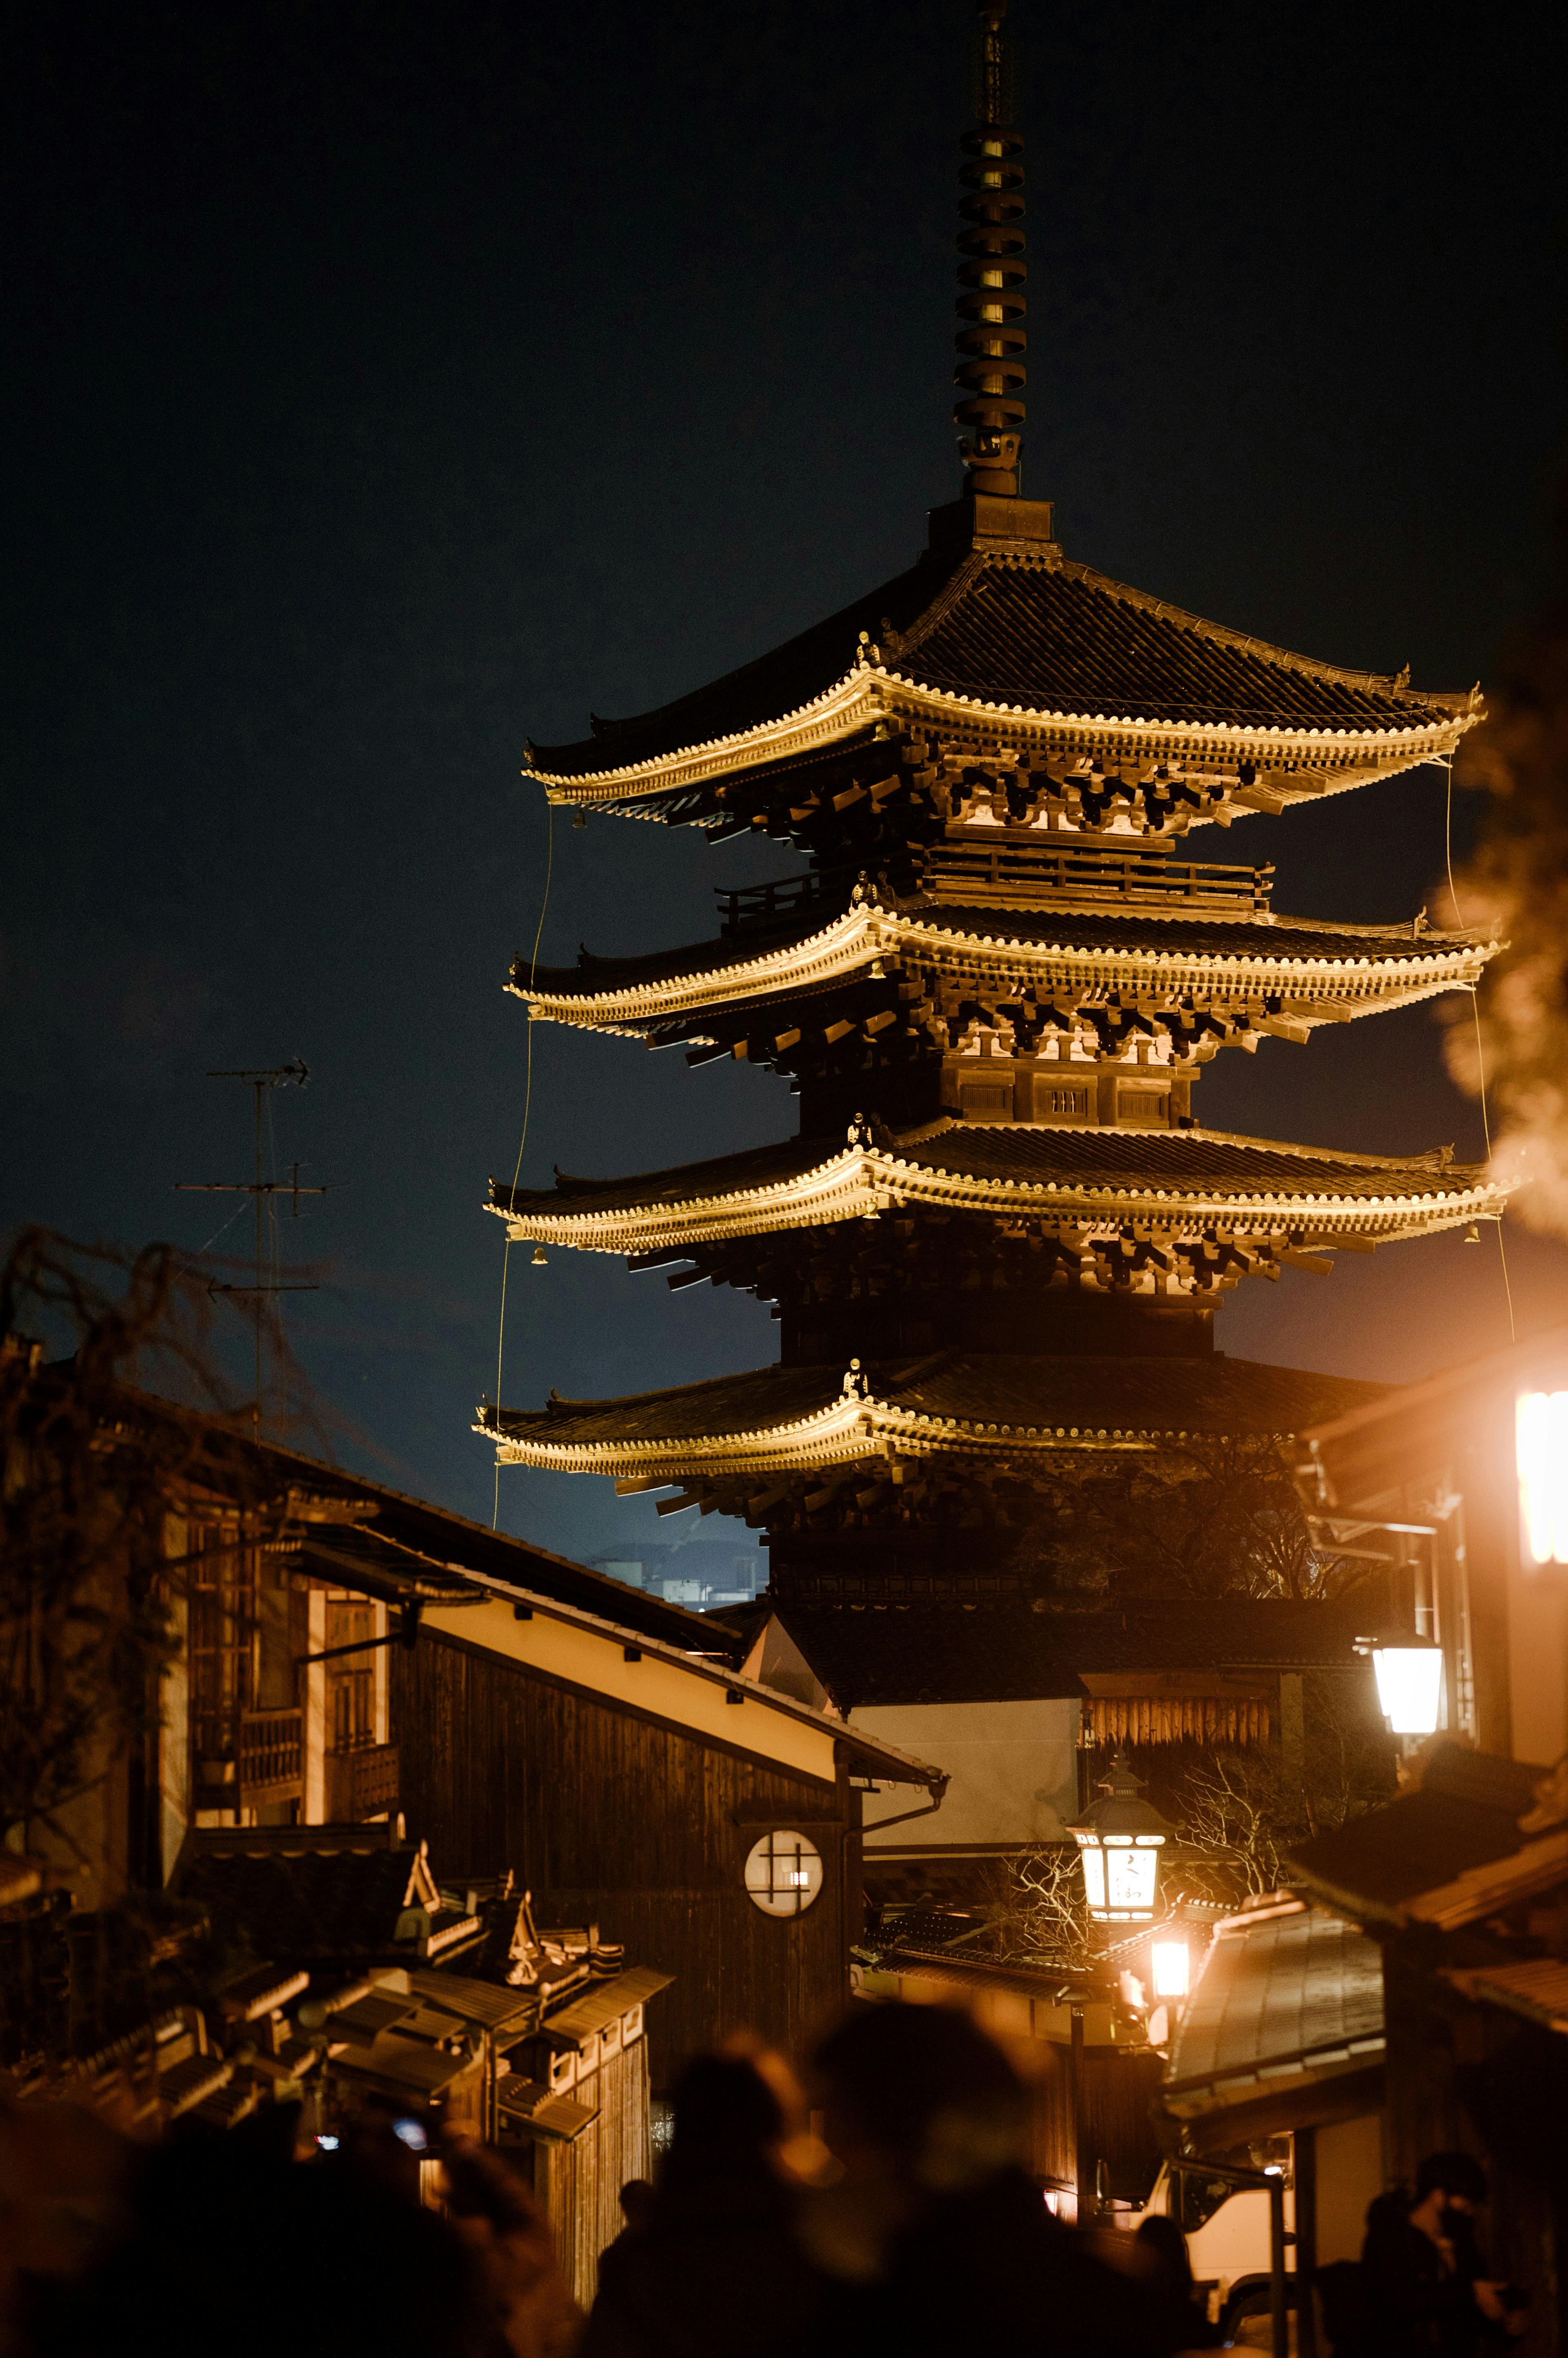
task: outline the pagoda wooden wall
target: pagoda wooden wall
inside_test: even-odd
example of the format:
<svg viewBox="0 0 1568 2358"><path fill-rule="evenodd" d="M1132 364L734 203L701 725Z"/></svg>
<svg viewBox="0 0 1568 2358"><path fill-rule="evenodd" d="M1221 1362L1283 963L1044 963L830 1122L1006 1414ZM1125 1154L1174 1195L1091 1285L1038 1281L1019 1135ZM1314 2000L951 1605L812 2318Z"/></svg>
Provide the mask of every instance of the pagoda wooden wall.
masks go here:
<svg viewBox="0 0 1568 2358"><path fill-rule="evenodd" d="M672 1973L675 1985L648 2005L653 2085L666 2089L684 2060L737 2028L750 2028L797 2058L848 2001L848 1942L860 1935L859 1836L847 1837L859 1794L778 1768L746 1753L550 1679L460 1641L422 1634L413 1652L392 1649L391 1734L399 1749L402 1803L411 1837L427 1839L433 1870L448 1885L511 1868L532 1893L539 1928L597 1922L604 1939L624 1944L628 1962ZM745 1894L741 1869L748 1848L770 1827L807 1833L824 1855L824 1890L800 1919L765 1916Z"/></svg>

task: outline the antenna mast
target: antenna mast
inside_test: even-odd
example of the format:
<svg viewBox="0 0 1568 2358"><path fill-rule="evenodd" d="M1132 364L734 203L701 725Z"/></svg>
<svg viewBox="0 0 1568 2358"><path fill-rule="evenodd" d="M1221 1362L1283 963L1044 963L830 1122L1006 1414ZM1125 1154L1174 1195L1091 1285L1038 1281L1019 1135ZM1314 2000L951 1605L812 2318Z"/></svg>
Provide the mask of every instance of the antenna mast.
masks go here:
<svg viewBox="0 0 1568 2358"><path fill-rule="evenodd" d="M266 1198L286 1194L292 1198L292 1216L297 1219L300 1195L326 1195L326 1185L302 1185L298 1178L299 1162L294 1162L292 1180L264 1179L263 1123L264 1092L293 1084L304 1087L309 1073L302 1058L276 1068L231 1068L208 1071L206 1077L240 1079L255 1091L254 1179L244 1183L175 1183L176 1192L232 1192L251 1195L254 1202L254 1282L249 1286L211 1282L209 1294L225 1293L252 1296L254 1320L254 1393L252 1412L253 1435L259 1439L263 1394L263 1343L266 1297L288 1292L319 1290L315 1284L270 1282L264 1281L264 1214Z"/></svg>

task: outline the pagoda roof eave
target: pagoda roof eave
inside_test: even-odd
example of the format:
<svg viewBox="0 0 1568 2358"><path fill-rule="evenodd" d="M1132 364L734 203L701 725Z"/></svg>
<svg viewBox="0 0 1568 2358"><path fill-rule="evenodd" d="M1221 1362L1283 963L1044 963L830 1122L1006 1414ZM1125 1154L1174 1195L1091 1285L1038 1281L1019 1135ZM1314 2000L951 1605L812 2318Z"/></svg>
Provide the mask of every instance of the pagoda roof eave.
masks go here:
<svg viewBox="0 0 1568 2358"><path fill-rule="evenodd" d="M1217 1227L1259 1237L1295 1235L1317 1243L1391 1241L1500 1214L1509 1189L1485 1167L1446 1164L1439 1154L1394 1161L1194 1129L1162 1132L1075 1126L938 1122L899 1139L852 1131L842 1148L819 1140L793 1141L716 1162L611 1182L568 1181L552 1191L524 1192L492 1185L490 1208L506 1220L512 1239L626 1254L688 1248L741 1237L842 1223L891 1210L923 1209L1022 1218L1075 1229L1142 1222L1171 1237L1198 1238Z"/></svg>
<svg viewBox="0 0 1568 2358"><path fill-rule="evenodd" d="M1025 705L968 696L878 665L859 664L806 704L746 730L676 748L654 759L577 773L550 770L548 749L535 748L524 773L545 786L549 803L605 808L622 816L664 820L665 813L653 804L762 766L806 755L881 723L963 731L993 747L1006 746L1042 761L1091 750L1198 768L1208 759L1262 762L1270 773L1254 804L1241 788L1224 806L1227 821L1340 793L1433 760L1446 761L1480 712L1468 699L1433 697L1428 711L1378 727L1166 718L1151 705L1141 711ZM1192 813L1189 827L1217 823L1213 809ZM696 821L703 813L683 807L680 819Z"/></svg>
<svg viewBox="0 0 1568 2358"><path fill-rule="evenodd" d="M993 738L1091 737L1105 747L1136 737L1167 758L1217 746L1329 763L1332 785L1359 783L1346 768L1392 768L1448 752L1476 715L1477 697L1413 691L1400 680L1308 658L1202 618L1051 552L1020 546L927 553L905 574L779 648L666 706L627 720L598 723L593 738L569 745L528 748L529 767L555 800L613 805L624 809L725 773L816 750L876 719L968 726ZM1275 783L1273 806L1294 793Z"/></svg>
<svg viewBox="0 0 1568 2358"><path fill-rule="evenodd" d="M1031 987L1069 988L1079 979L1104 985L1108 975L1181 992L1294 990L1329 1003L1322 1016L1303 1015L1308 1023L1332 1022L1474 985L1503 944L1487 931L1424 932L1219 911L1195 915L1157 906L1111 917L1103 906L1029 911L1026 931L1019 911L881 904L870 898L832 920L743 955L725 939L643 958L596 959L574 970L514 970L509 988L535 1018L637 1036L641 1027L692 1011L755 1001L762 1006L794 991L855 978L886 957L985 968Z"/></svg>
<svg viewBox="0 0 1568 2358"><path fill-rule="evenodd" d="M1011 1466L1015 1472L1087 1454L1150 1455L1196 1442L1255 1435L1286 1442L1315 1417L1384 1398L1388 1388L1238 1361L1206 1360L982 1357L950 1351L871 1367L766 1368L668 1390L600 1401L552 1401L539 1412L482 1410L473 1428L494 1442L499 1463L611 1476L639 1487L803 1474L873 1458L959 1456Z"/></svg>

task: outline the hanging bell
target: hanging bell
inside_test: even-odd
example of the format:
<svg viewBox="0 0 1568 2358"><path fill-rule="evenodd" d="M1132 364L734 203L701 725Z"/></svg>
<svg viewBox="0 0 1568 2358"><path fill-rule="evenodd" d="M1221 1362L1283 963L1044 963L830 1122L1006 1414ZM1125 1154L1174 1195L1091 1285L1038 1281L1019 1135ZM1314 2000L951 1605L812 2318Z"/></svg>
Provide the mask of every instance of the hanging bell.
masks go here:
<svg viewBox="0 0 1568 2358"><path fill-rule="evenodd" d="M1465 1244L1477 1245L1482 1241L1478 1223L1473 1222L1468 1225L1464 1239Z"/></svg>
<svg viewBox="0 0 1568 2358"><path fill-rule="evenodd" d="M587 811L579 806L574 812L572 822L573 828L579 830L585 829L587 826Z"/></svg>
<svg viewBox="0 0 1568 2358"><path fill-rule="evenodd" d="M532 1257L532 1266L546 1266L547 1259L543 1244L535 1244Z"/></svg>

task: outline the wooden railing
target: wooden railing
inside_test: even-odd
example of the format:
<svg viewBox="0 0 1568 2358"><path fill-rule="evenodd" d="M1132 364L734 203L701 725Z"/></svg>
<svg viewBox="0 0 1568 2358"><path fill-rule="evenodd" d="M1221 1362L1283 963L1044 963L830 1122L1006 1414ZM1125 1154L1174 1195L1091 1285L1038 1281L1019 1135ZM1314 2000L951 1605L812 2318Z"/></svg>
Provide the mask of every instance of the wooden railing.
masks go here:
<svg viewBox="0 0 1568 2358"><path fill-rule="evenodd" d="M831 904L848 896L844 876L814 872L733 890L715 889L720 910L720 934L726 937L743 928L803 914L820 904Z"/></svg>
<svg viewBox="0 0 1568 2358"><path fill-rule="evenodd" d="M303 1712L297 1708L250 1711L240 1714L238 1744L238 1806L248 1809L263 1803L300 1799L303 1795Z"/></svg>
<svg viewBox="0 0 1568 2358"><path fill-rule="evenodd" d="M997 841L947 839L924 855L926 890L973 892L1007 903L1056 895L1110 902L1177 903L1267 910L1273 871L1272 864L1260 868L1176 860L1166 851L1145 849L1123 851L1028 840L1023 832L1001 834Z"/></svg>
<svg viewBox="0 0 1568 2358"><path fill-rule="evenodd" d="M396 1810L399 1792L399 1758L396 1745L362 1745L328 1753L325 1758L326 1785L324 1802L327 1822L336 1823L356 1823Z"/></svg>

